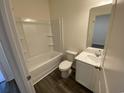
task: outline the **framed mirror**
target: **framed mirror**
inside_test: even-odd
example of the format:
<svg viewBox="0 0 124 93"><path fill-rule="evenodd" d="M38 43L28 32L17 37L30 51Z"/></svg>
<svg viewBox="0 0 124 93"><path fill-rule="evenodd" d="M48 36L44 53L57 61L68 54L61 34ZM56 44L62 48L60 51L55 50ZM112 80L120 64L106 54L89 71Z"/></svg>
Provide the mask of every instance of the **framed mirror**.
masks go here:
<svg viewBox="0 0 124 93"><path fill-rule="evenodd" d="M88 30L87 43L87 47L92 47L104 49L108 35L110 25L111 21L110 21L112 13L112 4L108 4L108 5L101 6L92 8L90 11L89 21Z"/></svg>

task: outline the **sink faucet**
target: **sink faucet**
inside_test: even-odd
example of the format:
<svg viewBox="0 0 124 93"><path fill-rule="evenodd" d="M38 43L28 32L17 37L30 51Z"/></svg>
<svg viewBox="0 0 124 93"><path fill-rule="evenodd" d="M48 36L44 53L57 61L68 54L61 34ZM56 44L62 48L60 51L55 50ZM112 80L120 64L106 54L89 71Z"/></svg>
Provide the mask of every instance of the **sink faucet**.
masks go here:
<svg viewBox="0 0 124 93"><path fill-rule="evenodd" d="M102 56L101 55L101 50L99 50L95 52L96 57Z"/></svg>

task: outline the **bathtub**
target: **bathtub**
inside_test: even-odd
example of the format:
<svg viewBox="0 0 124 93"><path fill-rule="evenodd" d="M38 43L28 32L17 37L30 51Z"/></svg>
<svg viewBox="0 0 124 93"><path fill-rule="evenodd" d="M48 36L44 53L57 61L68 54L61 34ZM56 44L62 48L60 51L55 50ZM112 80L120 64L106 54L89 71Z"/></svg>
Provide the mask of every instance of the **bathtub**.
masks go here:
<svg viewBox="0 0 124 93"><path fill-rule="evenodd" d="M36 56L29 59L28 58L27 66L32 78L32 84L34 85L42 79L53 71L57 68L60 62L62 57L62 53L61 53L54 51L52 52L47 53L40 55Z"/></svg>

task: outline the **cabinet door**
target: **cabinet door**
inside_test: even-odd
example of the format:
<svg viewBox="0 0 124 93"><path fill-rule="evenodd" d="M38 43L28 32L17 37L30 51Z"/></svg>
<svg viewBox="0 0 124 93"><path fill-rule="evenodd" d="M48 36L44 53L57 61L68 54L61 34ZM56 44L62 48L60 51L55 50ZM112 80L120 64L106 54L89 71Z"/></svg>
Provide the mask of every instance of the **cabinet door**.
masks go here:
<svg viewBox="0 0 124 93"><path fill-rule="evenodd" d="M79 82L79 83L92 91L94 90L95 74L95 71L94 73L95 69L94 67L82 62L78 61L76 63L76 81Z"/></svg>

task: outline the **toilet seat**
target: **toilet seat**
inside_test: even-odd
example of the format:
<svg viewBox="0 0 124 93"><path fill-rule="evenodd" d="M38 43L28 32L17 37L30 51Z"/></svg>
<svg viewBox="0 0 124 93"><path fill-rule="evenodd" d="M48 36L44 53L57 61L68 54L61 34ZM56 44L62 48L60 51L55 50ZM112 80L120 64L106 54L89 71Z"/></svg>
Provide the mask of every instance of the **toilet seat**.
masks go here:
<svg viewBox="0 0 124 93"><path fill-rule="evenodd" d="M65 71L69 69L70 67L71 69L72 63L73 62L66 60L64 61L62 61L59 66L59 68L61 71Z"/></svg>

